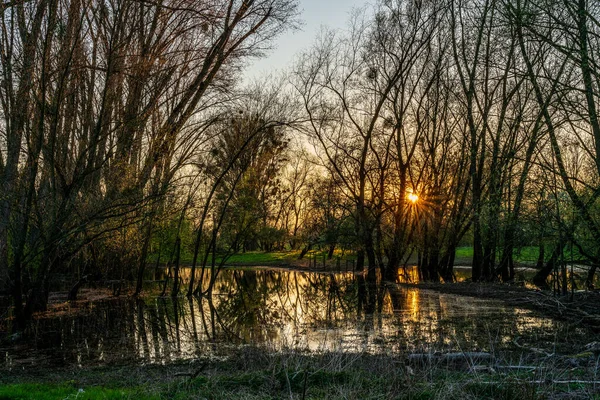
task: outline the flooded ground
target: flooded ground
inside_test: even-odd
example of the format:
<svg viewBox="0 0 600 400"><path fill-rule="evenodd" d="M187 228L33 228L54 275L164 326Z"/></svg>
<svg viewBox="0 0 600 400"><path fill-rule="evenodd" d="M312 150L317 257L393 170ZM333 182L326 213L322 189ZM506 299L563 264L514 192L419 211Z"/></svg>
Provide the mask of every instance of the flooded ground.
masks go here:
<svg viewBox="0 0 600 400"><path fill-rule="evenodd" d="M38 318L24 339L2 345L2 369L36 369L40 364L83 367L98 365L132 363L138 364L161 363L211 356L223 356L244 345L260 346L270 350L297 350L309 352L337 351L397 355L426 352L457 352L482 351L507 354L533 348L536 353L574 352L586 338L586 330L535 315L532 311L505 306L496 301L477 299L394 285L367 285L362 277L349 273L314 273L279 270L225 270L219 275L212 297L189 300L185 298L174 299L151 296L143 300L124 298L100 300L71 311Z"/></svg>

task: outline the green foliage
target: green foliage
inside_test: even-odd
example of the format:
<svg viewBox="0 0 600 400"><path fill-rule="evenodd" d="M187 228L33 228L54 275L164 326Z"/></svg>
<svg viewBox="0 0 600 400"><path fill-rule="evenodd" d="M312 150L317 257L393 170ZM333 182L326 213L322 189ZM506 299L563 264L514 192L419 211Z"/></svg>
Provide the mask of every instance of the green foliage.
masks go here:
<svg viewBox="0 0 600 400"><path fill-rule="evenodd" d="M238 253L228 257L226 264L228 265L251 266L256 266L277 265L288 264L297 259L299 251L266 252L255 251L257 252L252 252ZM217 262L219 262L221 258L217 257Z"/></svg>
<svg viewBox="0 0 600 400"><path fill-rule="evenodd" d="M180 216L176 215L164 222L157 227L153 235L151 243L151 251L148 257L148 262L156 262L159 256L161 263L166 263L171 257L175 257L173 253L178 234L181 240L181 260L192 260L193 256L194 230L192 223L189 219L185 218L181 221L181 227L179 227Z"/></svg>
<svg viewBox="0 0 600 400"><path fill-rule="evenodd" d="M278 243L283 243L288 233L284 230L273 227L268 226L264 226L257 232L256 237L260 244L263 250L270 251L276 247Z"/></svg>
<svg viewBox="0 0 600 400"><path fill-rule="evenodd" d="M215 177L225 173L221 182L217 189L215 199L215 219L223 220L220 229L219 248L226 250L231 249L235 252L246 250L272 250L276 242L283 243L283 238L278 229L272 227L273 208L281 191L279 172L287 160L285 154L288 144L285 130L269 124L259 116L250 112L240 114L220 126L208 164L213 165L213 173ZM241 148L245 150L242 154L238 154Z"/></svg>
<svg viewBox="0 0 600 400"><path fill-rule="evenodd" d="M304 224L301 235L305 245L319 245L328 246L333 245L345 249L350 249L356 246L355 228L354 220L348 212L353 207L348 199L343 196L341 188L337 182L329 177L321 177L310 184L310 211Z"/></svg>
<svg viewBox="0 0 600 400"><path fill-rule="evenodd" d="M463 260L471 260L473 256L473 247L469 246L464 246L466 247L458 247L456 250L456 257L457 263L458 263Z"/></svg>

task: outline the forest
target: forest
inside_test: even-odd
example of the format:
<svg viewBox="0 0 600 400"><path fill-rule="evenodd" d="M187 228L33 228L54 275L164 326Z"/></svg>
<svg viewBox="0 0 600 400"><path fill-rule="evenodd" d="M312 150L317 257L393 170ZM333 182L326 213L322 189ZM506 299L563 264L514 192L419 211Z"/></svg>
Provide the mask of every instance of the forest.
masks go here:
<svg viewBox="0 0 600 400"><path fill-rule="evenodd" d="M79 302L96 292L120 301L119 328L149 340L138 319L157 320L171 313L196 321L195 313L209 312L213 326L204 326L211 340L232 330L252 345L267 339L244 329L280 318L263 295L303 297L326 305L325 321L352 307L349 292L359 297L358 318L404 308L427 288L443 292L501 291L489 296L512 299L535 295L538 313L542 304L557 304L565 309L550 316L599 331L600 191L600 3L593 0L378 0L350 13L344 29L322 29L285 71L251 80L244 78L250 62L277 50L274 40L286 32L302 29L302 0L4 0L0 6L0 333L0 348L8 360L15 342L35 336L37 349L60 305L76 315ZM286 375L279 396L304 399L316 378L304 369L296 375ZM587 398L600 395L597 378L599 346L586 348L596 365L591 379L568 379L568 383L583 381ZM176 311L148 311L148 303L170 298ZM566 342L591 341L569 324ZM487 345L465 335L474 358ZM411 345L422 334L381 341ZM292 271L289 276L255 269L264 265ZM149 337L176 340L156 325ZM397 298L389 288L404 284L411 289ZM495 393L485 398L522 398L522 394ZM247 298L262 304L263 310L247 311ZM323 282L322 271L344 271ZM425 357L414 348L408 353L409 361ZM515 334L519 324L511 320L507 329ZM534 340L526 349L539 355ZM58 330L69 340L67 324ZM372 398L352 392L347 398ZM296 354L298 365L311 362ZM318 300L324 290L333 297ZM314 398L334 398L333 394L320 394Z"/></svg>

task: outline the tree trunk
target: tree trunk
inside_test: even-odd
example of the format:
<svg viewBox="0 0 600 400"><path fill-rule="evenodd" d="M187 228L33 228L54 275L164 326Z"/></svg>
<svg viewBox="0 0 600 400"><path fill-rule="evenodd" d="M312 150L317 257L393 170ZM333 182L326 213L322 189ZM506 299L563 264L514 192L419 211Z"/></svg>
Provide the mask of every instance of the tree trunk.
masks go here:
<svg viewBox="0 0 600 400"><path fill-rule="evenodd" d="M179 292L179 276L180 258L180 254L181 240L179 236L176 239L176 250L174 270L173 287L171 296L174 297L178 296Z"/></svg>
<svg viewBox="0 0 600 400"><path fill-rule="evenodd" d="M472 270L472 280L475 282L481 281L484 277L482 268L483 264L483 252L481 231L479 221L475 220L473 225L474 227L473 253Z"/></svg>
<svg viewBox="0 0 600 400"><path fill-rule="evenodd" d="M335 249L335 243L329 245L329 250L327 255L327 259L330 260L334 257L333 256Z"/></svg>
<svg viewBox="0 0 600 400"><path fill-rule="evenodd" d="M556 266L557 263L562 252L562 244L558 243L555 247L550 258L544 267L538 271L532 280L535 285L541 288L545 289L549 289L547 282L547 278L552 272Z"/></svg>
<svg viewBox="0 0 600 400"><path fill-rule="evenodd" d="M539 269L543 268L545 256L545 247L543 243L540 243L539 248L539 252L538 259L536 264L536 268Z"/></svg>
<svg viewBox="0 0 600 400"><path fill-rule="evenodd" d="M143 280L145 269L146 264L146 260L148 255L149 246L152 234L152 226L151 217L146 217L148 218L146 232L144 236L144 241L140 257L139 264L135 294L133 295L137 296L140 294L143 288Z"/></svg>
<svg viewBox="0 0 600 400"><path fill-rule="evenodd" d="M454 282L454 275L453 270L456 250L456 246L450 246L442 259L441 264L440 272L442 279L446 282Z"/></svg>
<svg viewBox="0 0 600 400"><path fill-rule="evenodd" d="M364 262L365 260L365 252L363 249L359 249L356 253L356 262L355 271L359 273L363 273L365 264Z"/></svg>

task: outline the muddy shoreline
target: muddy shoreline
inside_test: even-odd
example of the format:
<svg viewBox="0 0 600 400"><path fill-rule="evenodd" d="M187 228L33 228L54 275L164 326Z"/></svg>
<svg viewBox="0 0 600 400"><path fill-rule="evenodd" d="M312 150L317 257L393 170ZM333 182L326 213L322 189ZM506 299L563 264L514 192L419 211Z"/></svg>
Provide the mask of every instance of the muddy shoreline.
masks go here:
<svg viewBox="0 0 600 400"><path fill-rule="evenodd" d="M576 291L571 297L571 293L565 296L555 296L552 292L532 289L513 284L461 282L453 283L434 283L423 282L419 283L403 283L399 285L470 297L498 300L508 305L528 309L554 319L587 326L596 333L600 333L600 291Z"/></svg>

